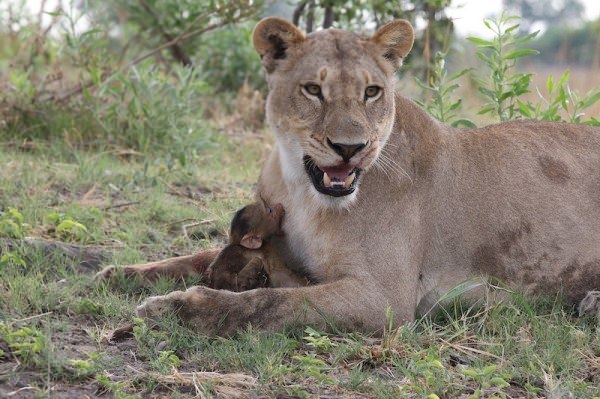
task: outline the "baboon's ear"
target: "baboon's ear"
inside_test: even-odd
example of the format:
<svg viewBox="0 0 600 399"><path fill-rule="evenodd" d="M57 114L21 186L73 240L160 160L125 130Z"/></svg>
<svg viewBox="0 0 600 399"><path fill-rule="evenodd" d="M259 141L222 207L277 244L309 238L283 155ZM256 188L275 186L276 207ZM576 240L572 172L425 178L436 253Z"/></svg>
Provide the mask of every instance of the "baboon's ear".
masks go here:
<svg viewBox="0 0 600 399"><path fill-rule="evenodd" d="M301 44L304 40L304 34L295 26L291 23L283 19L274 17L269 17L262 20L256 25L253 35L253 43L256 50L260 56L265 70L269 73L274 72L278 60L286 58L288 49Z"/></svg>
<svg viewBox="0 0 600 399"><path fill-rule="evenodd" d="M405 20L394 20L381 28L369 39L377 44L378 44L382 51L382 56L391 62L395 69L398 69L402 64L403 59L410 51L413 45L414 39L414 32L410 23Z"/></svg>
<svg viewBox="0 0 600 399"><path fill-rule="evenodd" d="M240 245L248 249L259 249L262 245L262 239L260 236L252 234L247 234L240 240Z"/></svg>

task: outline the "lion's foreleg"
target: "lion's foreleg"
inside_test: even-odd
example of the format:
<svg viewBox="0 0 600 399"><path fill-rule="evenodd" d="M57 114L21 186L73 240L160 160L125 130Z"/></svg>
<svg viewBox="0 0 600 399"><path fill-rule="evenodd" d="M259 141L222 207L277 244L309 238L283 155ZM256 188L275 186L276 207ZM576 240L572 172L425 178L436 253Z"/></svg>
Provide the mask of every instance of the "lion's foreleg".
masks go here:
<svg viewBox="0 0 600 399"><path fill-rule="evenodd" d="M193 287L185 291L176 291L167 295L148 298L137 310L138 316L155 322L166 311L174 311L185 322L202 334L229 336L250 324L263 331L277 331L287 326L311 325L321 328L335 327L350 330L374 332L382 330L386 322L386 311L390 301L363 281L346 279L331 283L297 288L259 289L237 293L222 290L218 291L203 287ZM414 306L410 305L400 309L395 309L395 325L414 319Z"/></svg>

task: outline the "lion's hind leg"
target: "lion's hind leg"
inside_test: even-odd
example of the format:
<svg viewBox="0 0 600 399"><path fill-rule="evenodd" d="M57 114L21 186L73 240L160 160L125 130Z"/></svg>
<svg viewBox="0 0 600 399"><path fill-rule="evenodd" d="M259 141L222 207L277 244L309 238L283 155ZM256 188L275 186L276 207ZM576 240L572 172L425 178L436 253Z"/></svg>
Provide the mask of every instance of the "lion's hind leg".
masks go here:
<svg viewBox="0 0 600 399"><path fill-rule="evenodd" d="M154 262L136 265L118 266L111 265L106 267L95 275L95 280L109 279L113 276L120 270L127 276L139 276L148 280L154 280L161 276L165 276L178 279L193 276L206 276L206 272L209 265L220 251L218 248L204 250L192 255L176 257Z"/></svg>
<svg viewBox="0 0 600 399"><path fill-rule="evenodd" d="M582 316L594 316L600 319L600 291L589 291L582 301L580 303L578 307L579 315Z"/></svg>

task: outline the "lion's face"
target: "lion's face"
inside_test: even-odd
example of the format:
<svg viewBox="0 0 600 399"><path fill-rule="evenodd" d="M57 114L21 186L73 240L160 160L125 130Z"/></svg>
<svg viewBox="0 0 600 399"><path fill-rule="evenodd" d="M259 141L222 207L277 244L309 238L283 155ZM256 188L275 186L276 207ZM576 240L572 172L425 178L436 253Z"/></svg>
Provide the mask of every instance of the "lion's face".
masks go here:
<svg viewBox="0 0 600 399"><path fill-rule="evenodd" d="M396 21L384 27L371 38L365 39L348 32L331 29L315 33L306 37L290 23L276 18L270 18L260 22L254 33L255 46L261 57L266 70L270 91L267 102L267 120L277 136L284 178L297 189L311 192L318 201L329 206L345 206L355 198L360 184L361 174L375 162L390 133L394 119L394 72L410 49L413 39L412 29L406 21Z"/></svg>

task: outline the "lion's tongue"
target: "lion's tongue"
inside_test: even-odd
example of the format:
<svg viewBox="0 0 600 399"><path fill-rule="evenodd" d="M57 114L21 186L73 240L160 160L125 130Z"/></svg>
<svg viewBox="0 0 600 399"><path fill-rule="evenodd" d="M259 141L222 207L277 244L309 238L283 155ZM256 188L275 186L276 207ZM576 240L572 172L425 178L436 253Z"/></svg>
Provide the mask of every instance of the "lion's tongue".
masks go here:
<svg viewBox="0 0 600 399"><path fill-rule="evenodd" d="M357 175L353 172L352 172L354 168L346 165L341 166L320 168L324 172L323 181L324 186L328 188L334 187L341 188L347 188L351 185Z"/></svg>

